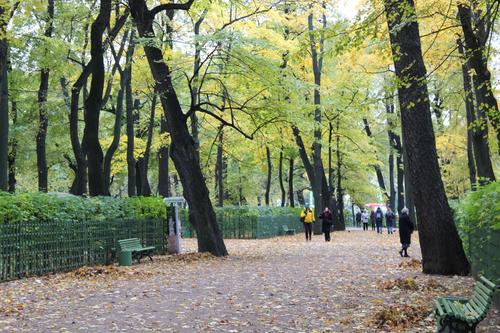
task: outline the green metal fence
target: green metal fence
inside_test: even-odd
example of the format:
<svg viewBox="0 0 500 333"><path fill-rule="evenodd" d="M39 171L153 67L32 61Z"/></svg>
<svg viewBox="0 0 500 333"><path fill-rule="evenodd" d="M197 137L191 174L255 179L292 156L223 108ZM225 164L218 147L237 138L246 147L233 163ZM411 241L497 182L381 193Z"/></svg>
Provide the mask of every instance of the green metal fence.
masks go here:
<svg viewBox="0 0 500 333"><path fill-rule="evenodd" d="M302 224L299 220L298 215L293 214L277 215L269 214L269 212L262 212L258 215L250 214L245 210L233 209L235 210L225 210L217 211L216 215L218 223L224 238L245 239L258 239L274 237L282 234L282 226L286 226L299 232L302 228ZM188 215L187 211L181 211L180 215L182 223L182 233L183 237L195 237L195 232L188 220Z"/></svg>
<svg viewBox="0 0 500 333"><path fill-rule="evenodd" d="M29 222L6 224L0 224L0 281L8 280L28 276L67 271L87 265L108 264L114 261L116 256L115 249L117 240L136 237L141 239L144 246L155 246L158 253L166 252L167 232L167 227L165 222L161 220L119 220L117 221L67 221Z"/></svg>

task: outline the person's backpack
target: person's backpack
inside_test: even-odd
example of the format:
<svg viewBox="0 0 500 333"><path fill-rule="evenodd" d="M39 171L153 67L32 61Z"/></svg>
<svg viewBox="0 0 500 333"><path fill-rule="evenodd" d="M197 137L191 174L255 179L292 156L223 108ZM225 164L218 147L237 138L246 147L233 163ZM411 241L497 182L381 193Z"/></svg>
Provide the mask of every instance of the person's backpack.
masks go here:
<svg viewBox="0 0 500 333"><path fill-rule="evenodd" d="M381 211L377 211L376 214L376 219L382 219L382 212Z"/></svg>

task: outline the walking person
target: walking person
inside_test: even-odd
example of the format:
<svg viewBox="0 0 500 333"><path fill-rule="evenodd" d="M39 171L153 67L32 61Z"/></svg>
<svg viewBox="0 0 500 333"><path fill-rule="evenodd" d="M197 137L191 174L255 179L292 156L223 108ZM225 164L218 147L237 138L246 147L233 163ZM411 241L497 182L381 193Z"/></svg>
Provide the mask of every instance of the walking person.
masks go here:
<svg viewBox="0 0 500 333"><path fill-rule="evenodd" d="M403 257L409 257L407 250L411 243L411 235L414 230L414 225L409 216L409 211L406 207L402 209L401 214L399 218L399 231L400 241L402 245L402 249L398 253Z"/></svg>
<svg viewBox="0 0 500 333"><path fill-rule="evenodd" d="M371 211L370 215L371 229L373 232L375 229L375 211Z"/></svg>
<svg viewBox="0 0 500 333"><path fill-rule="evenodd" d="M304 225L304 229L306 238L306 241L311 241L312 237L312 223L313 225L315 219L313 210L310 208L308 204L307 203L304 209L301 213L300 218Z"/></svg>
<svg viewBox="0 0 500 333"><path fill-rule="evenodd" d="M386 218L386 223L388 231L388 234L393 234L393 224L395 219L395 215L393 211L392 211L390 207L387 207Z"/></svg>
<svg viewBox="0 0 500 333"><path fill-rule="evenodd" d="M361 216L361 219L363 227L363 231L368 231L369 215L367 211L365 210L363 210L363 212Z"/></svg>
<svg viewBox="0 0 500 333"><path fill-rule="evenodd" d="M328 207L325 207L324 211L319 216L322 221L322 232L324 233L325 239L326 242L330 242L331 238L330 237L331 228L333 224L333 216L330 211Z"/></svg>
<svg viewBox="0 0 500 333"><path fill-rule="evenodd" d="M378 233L382 234L382 227L383 217L383 213L380 207L379 205L375 213L375 220L376 224L377 232Z"/></svg>
<svg viewBox="0 0 500 333"><path fill-rule="evenodd" d="M358 211L355 216L355 227L360 227L362 214L361 211Z"/></svg>

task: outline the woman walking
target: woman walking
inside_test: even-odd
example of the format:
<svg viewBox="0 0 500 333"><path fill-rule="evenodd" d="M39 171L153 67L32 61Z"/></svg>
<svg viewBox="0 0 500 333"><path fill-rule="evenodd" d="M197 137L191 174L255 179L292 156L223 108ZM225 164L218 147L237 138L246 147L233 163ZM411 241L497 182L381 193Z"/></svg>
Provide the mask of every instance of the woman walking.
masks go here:
<svg viewBox="0 0 500 333"><path fill-rule="evenodd" d="M325 239L326 242L330 242L331 239L330 235L331 229L333 222L333 217L328 207L325 207L324 211L321 213L320 217L322 220L322 232L324 233Z"/></svg>
<svg viewBox="0 0 500 333"><path fill-rule="evenodd" d="M305 209L301 212L300 219L303 222L306 239L306 241L311 241L312 235L312 224L314 223L315 217L314 219L314 214L312 210L309 206L310 205L306 204Z"/></svg>
<svg viewBox="0 0 500 333"><path fill-rule="evenodd" d="M402 245L402 249L398 253L403 257L409 257L407 250L411 243L411 235L414 230L414 225L411 220L409 216L409 210L406 208L402 208L401 215L399 219L399 231L400 241Z"/></svg>

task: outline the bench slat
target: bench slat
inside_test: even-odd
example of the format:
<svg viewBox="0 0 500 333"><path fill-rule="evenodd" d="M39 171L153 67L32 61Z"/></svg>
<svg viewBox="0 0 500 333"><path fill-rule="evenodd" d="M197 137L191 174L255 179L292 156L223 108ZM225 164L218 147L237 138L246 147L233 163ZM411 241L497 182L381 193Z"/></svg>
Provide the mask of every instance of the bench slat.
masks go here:
<svg viewBox="0 0 500 333"><path fill-rule="evenodd" d="M491 298L491 296L486 294L481 290L480 289L476 289L474 292L474 296L476 296L480 297L485 301L486 305L490 302Z"/></svg>
<svg viewBox="0 0 500 333"><path fill-rule="evenodd" d="M442 299L438 298L435 302L436 304L437 312L438 316L442 316L442 315L446 314L446 313L442 306L440 300Z"/></svg>
<svg viewBox="0 0 500 333"><path fill-rule="evenodd" d="M480 303L478 303L474 298L469 301L470 306L477 312L481 314L482 313L484 313L488 311L488 307L487 309L485 306Z"/></svg>
<svg viewBox="0 0 500 333"><path fill-rule="evenodd" d="M497 289L495 288L499 288L496 285L485 277L483 276L481 276L480 279L481 282L486 286L492 290Z"/></svg>
<svg viewBox="0 0 500 333"><path fill-rule="evenodd" d="M479 281L476 285L476 288L481 290L486 294L489 296L492 296L494 292L494 289L490 288L487 287L487 286L480 282Z"/></svg>

